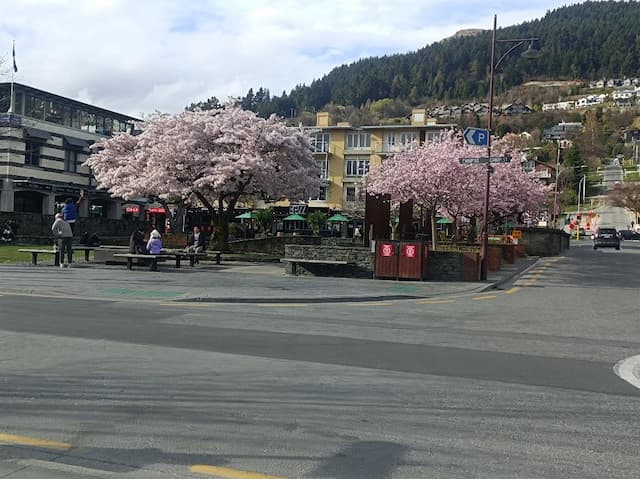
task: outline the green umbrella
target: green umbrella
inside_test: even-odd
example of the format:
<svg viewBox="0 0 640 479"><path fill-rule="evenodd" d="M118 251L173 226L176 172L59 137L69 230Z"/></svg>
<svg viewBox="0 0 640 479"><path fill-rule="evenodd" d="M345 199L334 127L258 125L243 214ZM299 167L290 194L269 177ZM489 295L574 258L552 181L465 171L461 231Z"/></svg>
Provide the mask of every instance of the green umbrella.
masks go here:
<svg viewBox="0 0 640 479"><path fill-rule="evenodd" d="M236 216L236 219L255 219L257 215L257 213L253 211L249 212L246 212L240 215Z"/></svg>
<svg viewBox="0 0 640 479"><path fill-rule="evenodd" d="M446 218L441 218L436 221L436 224L451 224L452 222L452 221Z"/></svg>
<svg viewBox="0 0 640 479"><path fill-rule="evenodd" d="M307 220L303 217L297 214L291 214L283 219L283 221L305 221Z"/></svg>
<svg viewBox="0 0 640 479"><path fill-rule="evenodd" d="M348 222L349 220L350 219L340 213L336 213L338 214L335 214L326 220L328 222L337 222L339 223L344 222Z"/></svg>

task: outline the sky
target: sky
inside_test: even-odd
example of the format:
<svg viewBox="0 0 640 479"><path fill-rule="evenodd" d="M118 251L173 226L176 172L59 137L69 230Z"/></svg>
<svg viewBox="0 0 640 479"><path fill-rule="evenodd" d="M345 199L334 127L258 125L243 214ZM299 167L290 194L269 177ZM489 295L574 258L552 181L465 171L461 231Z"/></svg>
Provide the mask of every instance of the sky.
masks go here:
<svg viewBox="0 0 640 479"><path fill-rule="evenodd" d="M462 29L473 28L492 29L494 13L498 15L498 27L504 27L543 17L547 11L580 1L563 0L509 1L497 0L315 0L70 0L2 0L2 17L0 21L0 53L5 61L0 67L0 81L11 81L12 43L15 39L17 72L14 81L104 108L138 117L156 111L176 113L190 103L216 96L221 102L233 96L244 96L249 88L265 87L276 95L321 77L334 67L366 57L413 51L448 37Z"/></svg>

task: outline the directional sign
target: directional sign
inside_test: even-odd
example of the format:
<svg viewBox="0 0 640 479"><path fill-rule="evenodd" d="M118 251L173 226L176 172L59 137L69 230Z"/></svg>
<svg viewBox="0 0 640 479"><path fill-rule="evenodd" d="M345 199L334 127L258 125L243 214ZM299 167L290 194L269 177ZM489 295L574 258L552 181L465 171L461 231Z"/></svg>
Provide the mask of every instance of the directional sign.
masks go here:
<svg viewBox="0 0 640 479"><path fill-rule="evenodd" d="M487 146L489 137L489 131L486 129L473 128L469 127L464 130L463 136L466 142L471 145L482 146Z"/></svg>
<svg viewBox="0 0 640 479"><path fill-rule="evenodd" d="M511 161L511 157L509 156L504 156L500 157L490 157L490 159L489 163L510 163Z"/></svg>
<svg viewBox="0 0 640 479"><path fill-rule="evenodd" d="M488 163L488 158L486 157L479 157L481 158L475 157L477 158L460 158L460 163L466 165L475 164Z"/></svg>
<svg viewBox="0 0 640 479"><path fill-rule="evenodd" d="M460 158L460 163L467 165L474 164L497 163L508 163L512 160L510 156L499 156L495 157L474 157Z"/></svg>

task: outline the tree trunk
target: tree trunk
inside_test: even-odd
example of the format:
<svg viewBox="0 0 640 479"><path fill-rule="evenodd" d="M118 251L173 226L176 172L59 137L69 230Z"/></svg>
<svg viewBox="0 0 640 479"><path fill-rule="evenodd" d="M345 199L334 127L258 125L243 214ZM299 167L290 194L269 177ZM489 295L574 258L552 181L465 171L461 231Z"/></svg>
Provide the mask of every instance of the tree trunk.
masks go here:
<svg viewBox="0 0 640 479"><path fill-rule="evenodd" d="M435 250L437 246L436 223L436 213L435 209L431 211L431 228L432 244L432 248Z"/></svg>
<svg viewBox="0 0 640 479"><path fill-rule="evenodd" d="M172 233L182 233L184 225L184 213L186 209L186 204L182 201L175 203L176 207L176 212L175 217L171 214L171 210L167 201L159 198L155 198L156 201L161 204L165 212L165 216L169 221L170 228Z"/></svg>

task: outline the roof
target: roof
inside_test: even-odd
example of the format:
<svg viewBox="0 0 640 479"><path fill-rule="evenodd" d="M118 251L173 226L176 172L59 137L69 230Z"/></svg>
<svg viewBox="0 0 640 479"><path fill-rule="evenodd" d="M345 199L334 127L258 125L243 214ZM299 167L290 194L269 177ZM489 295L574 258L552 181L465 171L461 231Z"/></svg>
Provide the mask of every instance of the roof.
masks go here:
<svg viewBox="0 0 640 479"><path fill-rule="evenodd" d="M83 106L95 110L99 110L106 113L120 117L123 117L132 121L141 121L143 120L121 113L110 110L94 105L82 102L66 97L42 90L20 83L14 82L14 89L16 90L20 89L24 91L31 92L39 95L43 95L66 102L70 102L79 106ZM10 88L11 84L10 82L0 82L0 88L5 86Z"/></svg>

